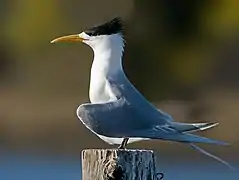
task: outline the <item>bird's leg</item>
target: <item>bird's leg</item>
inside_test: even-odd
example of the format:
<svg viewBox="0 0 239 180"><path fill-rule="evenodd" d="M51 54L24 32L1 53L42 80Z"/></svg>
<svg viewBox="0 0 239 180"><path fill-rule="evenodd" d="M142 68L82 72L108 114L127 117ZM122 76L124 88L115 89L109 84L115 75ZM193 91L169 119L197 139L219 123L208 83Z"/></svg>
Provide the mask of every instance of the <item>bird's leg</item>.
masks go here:
<svg viewBox="0 0 239 180"><path fill-rule="evenodd" d="M128 142L129 138L124 138L121 144L118 148L119 149L125 149Z"/></svg>

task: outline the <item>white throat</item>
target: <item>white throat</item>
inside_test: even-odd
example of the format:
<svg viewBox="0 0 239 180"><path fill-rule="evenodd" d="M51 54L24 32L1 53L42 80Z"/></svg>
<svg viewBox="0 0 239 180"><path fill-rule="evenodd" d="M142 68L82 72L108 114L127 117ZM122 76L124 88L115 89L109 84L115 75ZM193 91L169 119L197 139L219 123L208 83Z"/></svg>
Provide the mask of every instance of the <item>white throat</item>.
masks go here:
<svg viewBox="0 0 239 180"><path fill-rule="evenodd" d="M119 34L115 34L113 35L108 35L110 36L105 35L97 37L97 39L92 40L92 42L88 44L92 47L92 48L94 52L94 58L91 69L90 88L89 92L90 100L93 103L103 103L115 99L114 95L112 94L111 89L108 82L107 83L107 78L112 77L119 73L123 73L122 62L122 57L124 46L124 41L121 35Z"/></svg>

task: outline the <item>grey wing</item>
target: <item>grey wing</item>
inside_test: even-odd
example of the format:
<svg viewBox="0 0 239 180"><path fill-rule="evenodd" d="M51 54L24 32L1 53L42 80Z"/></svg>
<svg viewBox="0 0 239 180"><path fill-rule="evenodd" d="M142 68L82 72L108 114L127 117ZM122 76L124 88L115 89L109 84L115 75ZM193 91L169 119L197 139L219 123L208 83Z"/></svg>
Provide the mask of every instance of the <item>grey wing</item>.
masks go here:
<svg viewBox="0 0 239 180"><path fill-rule="evenodd" d="M80 120L91 130L96 133L104 136L113 137L127 137L132 131L141 130L151 126L150 122L147 121L147 117L142 116L139 112L134 109L123 97L118 100L106 103L96 104L84 104L80 106L77 110L77 115Z"/></svg>
<svg viewBox="0 0 239 180"><path fill-rule="evenodd" d="M117 98L123 97L127 99L134 107L136 109L140 110L141 114L143 114L148 117L149 122L150 121L154 121L154 123L158 125L160 124L162 125L170 121L173 121L173 118L168 114L158 109L152 104L128 81L128 79L123 75L116 77L118 78L117 80L109 79L108 80L109 83L112 91Z"/></svg>

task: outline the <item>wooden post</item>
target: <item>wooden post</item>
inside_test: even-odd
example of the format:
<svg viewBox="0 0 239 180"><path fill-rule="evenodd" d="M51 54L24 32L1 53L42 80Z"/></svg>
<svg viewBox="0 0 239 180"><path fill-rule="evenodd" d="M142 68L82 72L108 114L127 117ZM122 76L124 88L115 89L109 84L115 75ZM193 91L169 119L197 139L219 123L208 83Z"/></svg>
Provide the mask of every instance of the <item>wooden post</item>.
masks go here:
<svg viewBox="0 0 239 180"><path fill-rule="evenodd" d="M145 150L132 150L126 149L128 150L112 149L88 149L82 151L82 180L156 180L156 176L155 157L153 151Z"/></svg>

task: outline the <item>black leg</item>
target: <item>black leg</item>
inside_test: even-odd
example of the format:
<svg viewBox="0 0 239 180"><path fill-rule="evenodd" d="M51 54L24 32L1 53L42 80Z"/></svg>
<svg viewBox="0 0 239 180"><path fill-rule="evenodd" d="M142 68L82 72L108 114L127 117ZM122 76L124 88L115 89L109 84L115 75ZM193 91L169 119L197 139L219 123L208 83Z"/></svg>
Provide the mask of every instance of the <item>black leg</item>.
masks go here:
<svg viewBox="0 0 239 180"><path fill-rule="evenodd" d="M119 149L125 149L128 142L129 138L124 138L121 144L118 148Z"/></svg>

